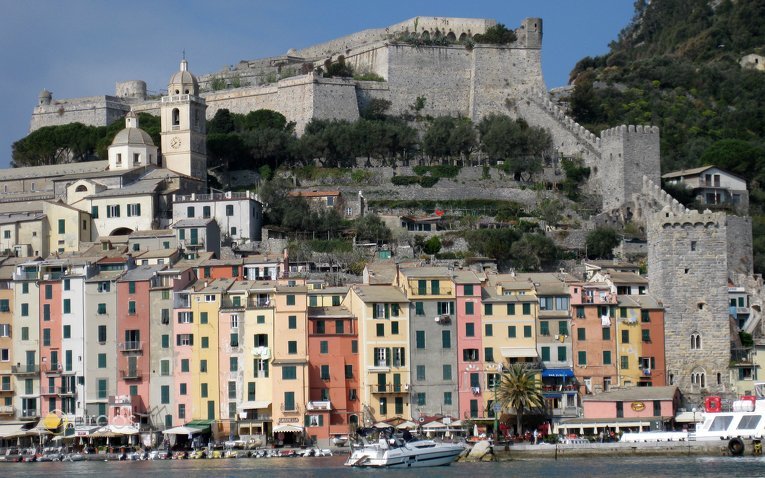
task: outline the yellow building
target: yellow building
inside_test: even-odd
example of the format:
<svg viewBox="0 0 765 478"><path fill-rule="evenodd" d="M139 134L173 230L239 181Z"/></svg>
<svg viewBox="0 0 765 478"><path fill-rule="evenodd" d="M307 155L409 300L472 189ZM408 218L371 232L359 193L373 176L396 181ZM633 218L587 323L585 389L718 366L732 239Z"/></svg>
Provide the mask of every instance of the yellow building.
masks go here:
<svg viewBox="0 0 765 478"><path fill-rule="evenodd" d="M408 418L412 416L409 400L411 378L410 373L410 353L409 302L404 294L396 287L383 285L377 286L356 285L351 287L345 301L345 305L358 320L358 341L356 350L359 354L359 389L364 426L369 426L377 421L395 417Z"/></svg>
<svg viewBox="0 0 765 478"><path fill-rule="evenodd" d="M640 361L642 354L642 347L641 312L640 305L627 296L619 296L616 312L616 354L619 358L617 364L617 370L619 382L619 386L626 387L637 386L643 373Z"/></svg>
<svg viewBox="0 0 765 478"><path fill-rule="evenodd" d="M198 372L199 386L192 389L192 419L215 420L228 419L228 408L220 405L220 388L221 376L218 351L219 337L219 313L221 306L222 296L232 284L233 279L219 279L199 289L191 291L191 310L195 319L192 328L192 334L199 339L194 341L190 364L192 373Z"/></svg>
<svg viewBox="0 0 765 478"><path fill-rule="evenodd" d="M45 201L43 211L47 218L49 235L48 240L48 249L51 253L58 252L63 252L78 251L80 242L88 242L92 240L91 233L91 219L90 214L67 205L62 202Z"/></svg>
<svg viewBox="0 0 765 478"><path fill-rule="evenodd" d="M287 445L299 443L303 435L305 424L305 407L309 397L307 324L307 288L302 281L289 280L280 280L275 291L275 304L272 354L273 354L271 375L273 411L273 434L276 443Z"/></svg>
<svg viewBox="0 0 765 478"><path fill-rule="evenodd" d="M272 381L276 379L271 370L272 353L275 342L274 334L276 294L277 283L273 281L248 281L237 281L229 290L232 301L239 297L239 302L245 306L243 322L240 333L241 343L244 348L244 380L241 405L239 409L239 435L242 439L271 437L272 432L272 419L274 407L280 407L281 401L274 401Z"/></svg>
<svg viewBox="0 0 765 478"><path fill-rule="evenodd" d="M14 394L12 371L12 366L16 361L12 354L13 346L11 335L14 320L14 289L12 285L12 278L15 268L11 259L11 264L0 266L0 420L11 419L14 414L13 400Z"/></svg>
<svg viewBox="0 0 765 478"><path fill-rule="evenodd" d="M343 300L346 296L348 292L348 287L346 286L327 287L323 284L319 282L308 282L308 307L327 307L340 306Z"/></svg>

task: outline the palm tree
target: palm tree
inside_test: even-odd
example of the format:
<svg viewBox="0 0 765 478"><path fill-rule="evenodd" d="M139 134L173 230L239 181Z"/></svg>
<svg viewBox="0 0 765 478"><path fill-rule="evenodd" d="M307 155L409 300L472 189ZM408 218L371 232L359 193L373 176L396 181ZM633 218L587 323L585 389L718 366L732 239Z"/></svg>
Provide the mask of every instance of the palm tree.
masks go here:
<svg viewBox="0 0 765 478"><path fill-rule="evenodd" d="M537 372L528 368L522 363L509 364L511 365L502 375L496 392L497 402L504 408L513 408L516 412L517 425L516 430L520 436L522 429L522 417L524 410L529 410L543 407L543 397L541 391L541 385L537 377Z"/></svg>

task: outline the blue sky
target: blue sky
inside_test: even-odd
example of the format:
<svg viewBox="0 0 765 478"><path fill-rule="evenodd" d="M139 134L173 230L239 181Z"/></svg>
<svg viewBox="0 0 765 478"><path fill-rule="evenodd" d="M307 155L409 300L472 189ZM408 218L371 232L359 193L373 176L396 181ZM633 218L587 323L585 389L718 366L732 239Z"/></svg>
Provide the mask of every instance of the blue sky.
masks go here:
<svg viewBox="0 0 765 478"><path fill-rule="evenodd" d="M282 0L278 2L247 0L188 1L174 0L0 0L0 100L0 168L10 163L12 143L27 134L32 110L42 88L52 91L55 99L112 94L118 81L143 79L151 92L165 89L170 76L177 70L181 52L185 49L191 71L198 74L213 72L240 61L285 53L290 48L300 48L368 28L384 27L415 16L493 18L515 29L524 17L542 17L544 22L543 71L548 88L566 85L569 71L581 57L606 53L608 44L629 21L633 13L633 0L438 0L388 0L377 2L366 0Z"/></svg>

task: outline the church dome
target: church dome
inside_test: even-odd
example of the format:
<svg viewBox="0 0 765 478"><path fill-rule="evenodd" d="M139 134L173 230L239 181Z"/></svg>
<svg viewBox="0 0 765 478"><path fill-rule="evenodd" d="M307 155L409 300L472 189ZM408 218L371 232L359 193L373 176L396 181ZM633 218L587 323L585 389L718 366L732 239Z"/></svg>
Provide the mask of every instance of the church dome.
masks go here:
<svg viewBox="0 0 765 478"><path fill-rule="evenodd" d="M177 72L171 77L168 88L168 95L189 94L194 95L198 95L199 88L197 79L192 73L188 71L188 64L187 60L183 59L180 65L180 71Z"/></svg>
<svg viewBox="0 0 765 478"><path fill-rule="evenodd" d="M151 136L145 131L139 128L137 115L132 110L126 114L126 128L117 133L112 142L111 146L128 145L142 145L155 146Z"/></svg>

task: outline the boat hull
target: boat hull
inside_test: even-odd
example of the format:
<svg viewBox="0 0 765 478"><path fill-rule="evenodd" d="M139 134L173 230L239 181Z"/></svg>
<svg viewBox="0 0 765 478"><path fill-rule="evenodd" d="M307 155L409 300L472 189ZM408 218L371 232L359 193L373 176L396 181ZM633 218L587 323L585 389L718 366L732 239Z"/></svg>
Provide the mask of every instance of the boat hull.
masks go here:
<svg viewBox="0 0 765 478"><path fill-rule="evenodd" d="M380 468L414 468L444 466L451 464L461 455L465 448L456 445L431 448L426 450L418 449L412 449L404 447L387 450L381 450L366 448L354 451L345 466Z"/></svg>

